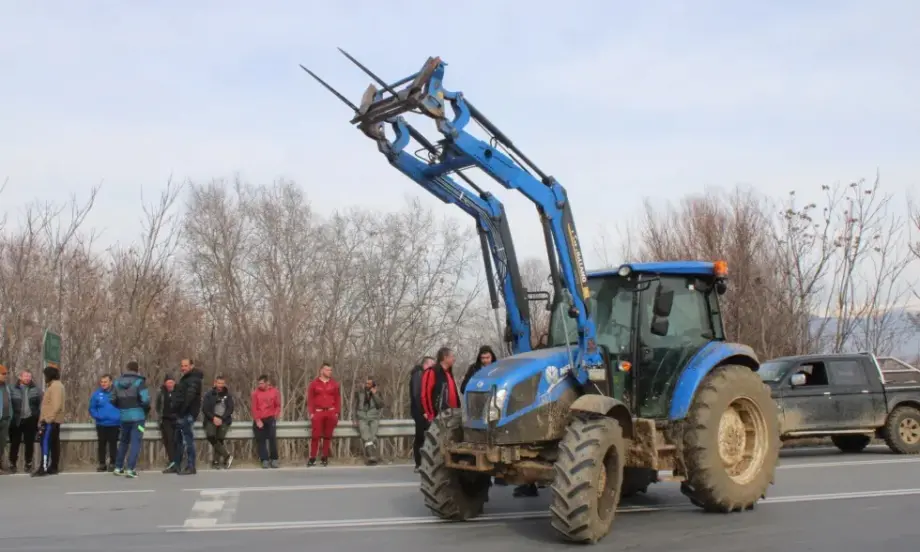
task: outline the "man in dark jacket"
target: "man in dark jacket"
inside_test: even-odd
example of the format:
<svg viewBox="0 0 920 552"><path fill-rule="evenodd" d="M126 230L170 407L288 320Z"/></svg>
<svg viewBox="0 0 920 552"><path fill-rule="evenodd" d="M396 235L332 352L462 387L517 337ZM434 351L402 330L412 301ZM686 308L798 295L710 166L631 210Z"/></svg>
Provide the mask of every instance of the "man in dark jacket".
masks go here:
<svg viewBox="0 0 920 552"><path fill-rule="evenodd" d="M465 393L468 385L472 377L485 366L487 366L495 362L497 357L496 356L493 349L488 345L483 345L479 350L476 362L470 365L462 381L460 388L460 393Z"/></svg>
<svg viewBox="0 0 920 552"><path fill-rule="evenodd" d="M146 418L150 408L150 398L145 376L139 374L139 366L137 362L131 361L126 364L126 370L113 385L112 403L119 408L121 424L119 445L116 458L114 475L123 475L130 478L137 477L136 464L141 450Z"/></svg>
<svg viewBox="0 0 920 552"><path fill-rule="evenodd" d="M203 423L206 437L213 449L213 455L212 467L218 469L222 467L229 469L232 463L233 457L226 448L225 443L226 434L232 422L232 417L234 409L234 401L226 386L225 379L222 375L217 375L213 387L204 395L201 408L203 416Z"/></svg>
<svg viewBox="0 0 920 552"><path fill-rule="evenodd" d="M173 467L176 451L175 445L176 439L176 415L172 408L172 398L175 388L176 382L172 376L167 375L164 380L157 395L155 407L161 435L161 440L163 444L167 461L167 469Z"/></svg>
<svg viewBox="0 0 920 552"><path fill-rule="evenodd" d="M194 423L200 413L203 373L195 367L192 359L182 359L180 368L182 375L174 390L169 409L176 415L176 432L175 455L172 465L166 468L163 473L176 473L180 475L191 475L197 473L195 462L196 456L194 437ZM186 456L186 467L181 470L183 451Z"/></svg>
<svg viewBox="0 0 920 552"><path fill-rule="evenodd" d="M413 452L415 467L415 471L418 473L421 461L420 451L424 441L424 436L429 424L425 416L421 398L423 377L426 371L431 369L435 362L434 358L427 356L422 359L422 363L413 367L410 373L410 412L415 425L415 432L413 444Z"/></svg>
<svg viewBox="0 0 920 552"><path fill-rule="evenodd" d="M35 384L31 371L23 370L18 373L18 383L10 388L10 393L13 410L13 418L9 431L10 446L9 457L9 468L12 473L17 472L17 465L21 444L24 451L25 472L30 473L33 469L33 463L38 430L39 414L43 396L42 390Z"/></svg>
<svg viewBox="0 0 920 552"><path fill-rule="evenodd" d="M9 429L13 419L14 410L12 406L10 387L7 381L9 377L9 371L6 366L0 364L0 472L3 472L3 460L2 455L5 449L7 438L9 434Z"/></svg>

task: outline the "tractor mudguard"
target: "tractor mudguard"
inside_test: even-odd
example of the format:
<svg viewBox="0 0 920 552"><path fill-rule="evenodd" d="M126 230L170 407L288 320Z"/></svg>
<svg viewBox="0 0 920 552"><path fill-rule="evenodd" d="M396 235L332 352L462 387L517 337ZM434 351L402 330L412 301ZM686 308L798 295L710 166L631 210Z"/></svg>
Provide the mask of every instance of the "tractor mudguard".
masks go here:
<svg viewBox="0 0 920 552"><path fill-rule="evenodd" d="M576 399L570 407L570 411L588 412L616 419L620 424L625 438L632 439L634 434L632 416L626 404L614 398L605 395L589 394L585 394Z"/></svg>
<svg viewBox="0 0 920 552"><path fill-rule="evenodd" d="M674 421L684 419L687 415L693 400L702 381L715 367L726 364L742 365L750 368L754 371L758 370L760 364L756 354L751 347L742 344L713 341L701 348L690 360L680 376L674 390L670 404L669 413L669 420Z"/></svg>

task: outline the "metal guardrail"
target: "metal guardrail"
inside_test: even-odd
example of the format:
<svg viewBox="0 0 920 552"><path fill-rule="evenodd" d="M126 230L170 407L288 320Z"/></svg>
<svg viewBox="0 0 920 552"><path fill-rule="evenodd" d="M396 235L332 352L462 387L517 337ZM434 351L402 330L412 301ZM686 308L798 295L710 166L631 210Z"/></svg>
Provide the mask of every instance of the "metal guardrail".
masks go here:
<svg viewBox="0 0 920 552"><path fill-rule="evenodd" d="M71 423L61 425L61 441L68 442L90 442L98 440L94 423ZM378 437L413 437L415 429L414 420L381 420L378 432ZM276 434L278 439L305 438L310 438L310 423L306 421L278 421ZM232 440L254 439L252 422L242 420L233 422L229 429L226 438ZM352 422L340 422L334 433L335 438L355 438L359 436L356 423ZM144 434L144 441L160 440L161 434L158 421L149 421ZM195 423L195 435L197 439L205 439L205 434L201 423Z"/></svg>

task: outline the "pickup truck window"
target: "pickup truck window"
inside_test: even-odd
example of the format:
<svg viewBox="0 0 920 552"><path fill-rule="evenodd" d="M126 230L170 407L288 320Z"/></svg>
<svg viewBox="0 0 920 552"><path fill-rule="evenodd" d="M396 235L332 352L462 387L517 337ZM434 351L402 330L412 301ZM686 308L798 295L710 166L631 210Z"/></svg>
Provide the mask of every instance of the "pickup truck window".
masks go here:
<svg viewBox="0 0 920 552"><path fill-rule="evenodd" d="M800 365L790 372L793 374L798 373L804 373L806 376L806 382L804 386L825 386L829 385L829 380L826 365L822 362L811 362Z"/></svg>
<svg viewBox="0 0 920 552"><path fill-rule="evenodd" d="M862 364L859 360L849 359L845 360L830 360L828 363L833 383L840 386L865 386L869 384L869 381Z"/></svg>

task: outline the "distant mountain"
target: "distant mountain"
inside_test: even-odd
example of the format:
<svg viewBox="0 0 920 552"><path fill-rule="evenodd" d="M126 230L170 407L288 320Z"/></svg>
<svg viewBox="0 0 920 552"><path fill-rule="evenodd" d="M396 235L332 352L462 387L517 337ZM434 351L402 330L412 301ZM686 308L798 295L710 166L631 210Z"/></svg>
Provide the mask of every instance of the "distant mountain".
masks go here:
<svg viewBox="0 0 920 552"><path fill-rule="evenodd" d="M850 351L859 351L868 349L866 344L872 342L866 335L881 335L880 343L883 349L890 348L890 351L881 350L878 354L895 356L903 360L913 362L920 357L920 309L914 308L896 308L886 312L885 318L880 324L878 320L870 319L857 320L853 335L846 341L845 350ZM820 332L823 324L824 342L832 342L837 328L837 319L816 317L811 324L813 332ZM880 332L878 326L883 326Z"/></svg>

